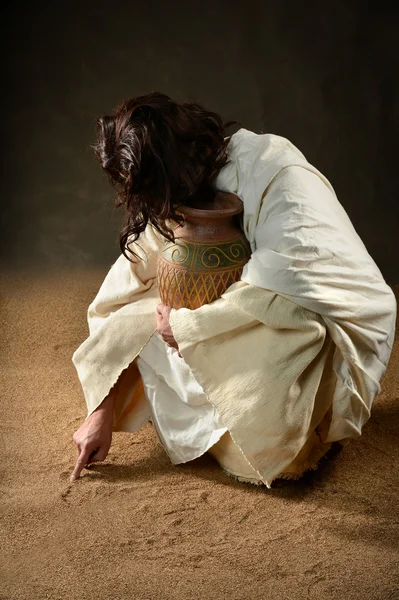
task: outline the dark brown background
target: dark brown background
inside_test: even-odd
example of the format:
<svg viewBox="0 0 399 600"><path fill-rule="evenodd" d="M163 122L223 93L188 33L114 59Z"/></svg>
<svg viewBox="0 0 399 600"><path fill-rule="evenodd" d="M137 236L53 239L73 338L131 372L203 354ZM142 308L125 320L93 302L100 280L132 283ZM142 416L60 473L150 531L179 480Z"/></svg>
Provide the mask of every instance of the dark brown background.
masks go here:
<svg viewBox="0 0 399 600"><path fill-rule="evenodd" d="M110 112L121 99L155 90L167 93L177 100L196 99L228 119L238 119L248 129L279 134L289 138L329 178L369 250L389 283L399 282L396 245L398 234L397 182L399 169L398 152L398 74L397 14L383 3L352 2L342 3L213 0L209 2L114 2L62 2L39 9L37 4L17 4L6 13L6 64L3 117L3 175L1 257L9 266L47 269L108 266L118 255L117 232L120 215L112 210L112 193L91 152L96 116Z"/></svg>
<svg viewBox="0 0 399 600"><path fill-rule="evenodd" d="M2 81L2 214L0 286L0 445L0 598L9 600L398 600L398 500L399 344L395 343L390 363L362 436L298 481L278 483L273 490L240 483L226 476L208 454L182 465L172 465L150 424L135 434L115 433L108 459L85 470L78 482L69 481L77 456L72 436L87 415L82 389L70 357L87 337L87 311L113 259L118 256L117 233L119 214L112 211L112 192L90 149L96 116L111 110L122 98L156 89L177 99L196 98L228 119L238 118L246 128L286 135L329 177L364 241L390 283L399 282L396 262L398 233L396 192L399 167L397 159L398 79L397 20L394 12L367 8L367 3L324 2L204 0L196 10L194 2L170 0L158 9L155 3L69 1L27 6L14 2L15 11L0 15L5 26Z"/></svg>

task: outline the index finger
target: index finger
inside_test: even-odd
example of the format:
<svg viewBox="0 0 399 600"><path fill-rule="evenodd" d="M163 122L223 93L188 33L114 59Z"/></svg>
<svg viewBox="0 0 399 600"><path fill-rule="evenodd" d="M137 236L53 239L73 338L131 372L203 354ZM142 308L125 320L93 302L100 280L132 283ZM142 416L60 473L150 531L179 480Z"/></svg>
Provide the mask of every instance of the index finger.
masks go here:
<svg viewBox="0 0 399 600"><path fill-rule="evenodd" d="M81 472L86 465L88 461L89 456L91 452L89 448L86 448L82 449L78 458L76 464L75 468L70 478L70 481L74 481L78 478L79 478Z"/></svg>

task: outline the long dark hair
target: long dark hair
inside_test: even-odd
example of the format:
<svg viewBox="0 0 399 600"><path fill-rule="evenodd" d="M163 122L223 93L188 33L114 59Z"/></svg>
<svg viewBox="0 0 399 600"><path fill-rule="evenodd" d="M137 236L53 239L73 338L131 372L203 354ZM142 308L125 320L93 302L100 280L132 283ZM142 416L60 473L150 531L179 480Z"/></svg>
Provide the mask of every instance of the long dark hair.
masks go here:
<svg viewBox="0 0 399 600"><path fill-rule="evenodd" d="M208 191L219 172L229 161L227 150L229 139L225 139L227 127L238 122L234 120L224 124L220 115L209 111L196 102L176 103L164 94L155 92L125 101L118 107L113 116L102 116L97 121L97 143L93 146L99 160L111 183L117 189L116 207L124 205L126 209L125 219L120 234L119 244L122 252L130 261L132 256L138 257L128 245L136 241L149 222L167 239L174 241L173 231L167 221L182 222L182 217L175 211L180 204L189 205L193 198Z"/></svg>

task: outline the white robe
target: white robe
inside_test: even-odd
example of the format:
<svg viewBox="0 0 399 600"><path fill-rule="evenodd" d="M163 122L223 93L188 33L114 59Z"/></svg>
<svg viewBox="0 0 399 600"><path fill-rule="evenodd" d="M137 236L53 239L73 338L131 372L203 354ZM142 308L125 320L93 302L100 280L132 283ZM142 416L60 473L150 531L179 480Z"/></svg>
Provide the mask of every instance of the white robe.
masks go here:
<svg viewBox="0 0 399 600"><path fill-rule="evenodd" d="M177 464L188 462L202 455L216 443L228 429L223 424L217 410L208 400L202 388L195 379L189 367L174 348L168 347L159 334L155 333L140 353L137 361L137 365L142 378L147 402L147 419L151 419L160 440L172 463ZM142 423L137 412L136 428L139 429Z"/></svg>
<svg viewBox="0 0 399 600"><path fill-rule="evenodd" d="M334 358L334 370L337 376L337 384L334 396L332 420L327 442L358 437L369 416L372 402L380 388L379 382L386 368L391 352L395 333L396 303L392 290L385 282L380 271L363 244L329 182L316 168L309 164L301 152L285 138L272 135L258 135L242 128L232 138L230 155L233 162L220 173L216 183L218 189L235 193L244 201L244 231L251 245L252 255L241 276L243 281L277 293L308 309L321 315L336 346Z"/></svg>
<svg viewBox="0 0 399 600"><path fill-rule="evenodd" d="M293 460L303 446L313 426L331 404L332 418L325 442L342 441L357 437L367 419L392 349L396 314L394 295L361 241L329 183L287 139L268 134L260 135L241 129L231 137L229 146L230 164L223 168L214 185L218 189L235 193L243 200L245 233L251 245L252 255L239 282L230 287L220 299L195 311L184 309L171 311L171 326L183 356L212 405L216 407L237 444L266 485ZM131 431L135 403L130 400L132 390L121 375L141 352L155 331L155 307L159 299L156 281L156 258L161 241L151 227L139 241L146 251L139 263L131 264L121 255L112 267L88 311L90 336L74 353L73 360L83 387L89 414L100 404L116 381L122 381L120 399L114 417L115 430ZM315 395L327 354L316 364L323 347L326 329L334 344L333 368L335 375L331 401ZM279 341L288 326L294 351L282 347ZM315 376L301 379L301 372L311 364ZM290 357L284 370L284 351Z"/></svg>

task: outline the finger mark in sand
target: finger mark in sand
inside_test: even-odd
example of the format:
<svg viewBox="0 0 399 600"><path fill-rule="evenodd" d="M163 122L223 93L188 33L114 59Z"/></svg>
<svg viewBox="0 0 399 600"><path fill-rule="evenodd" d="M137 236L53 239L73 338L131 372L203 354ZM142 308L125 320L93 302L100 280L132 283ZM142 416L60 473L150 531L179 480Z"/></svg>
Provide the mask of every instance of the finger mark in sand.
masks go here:
<svg viewBox="0 0 399 600"><path fill-rule="evenodd" d="M153 545L155 543L155 539L151 537L145 540L145 543L149 545Z"/></svg>
<svg viewBox="0 0 399 600"><path fill-rule="evenodd" d="M130 539L129 539L119 542L118 545L119 547L123 548L127 547L128 548L135 545L135 541Z"/></svg>
<svg viewBox="0 0 399 600"><path fill-rule="evenodd" d="M63 501L67 501L70 494L72 490L72 485L69 485L68 488L61 493L61 498Z"/></svg>
<svg viewBox="0 0 399 600"><path fill-rule="evenodd" d="M61 348L70 349L70 348L74 348L77 346L75 345L79 343L79 340L72 340L72 341L60 343L53 345L53 349L57 351L58 350Z"/></svg>
<svg viewBox="0 0 399 600"><path fill-rule="evenodd" d="M183 507L175 509L170 510L163 513L164 516L168 515L191 510L196 510L197 508L197 506L189 506L187 507Z"/></svg>
<svg viewBox="0 0 399 600"><path fill-rule="evenodd" d="M311 589L315 587L319 583L326 580L326 577L324 576L317 576L316 579L315 579L309 583L307 589L307 594L309 598Z"/></svg>

